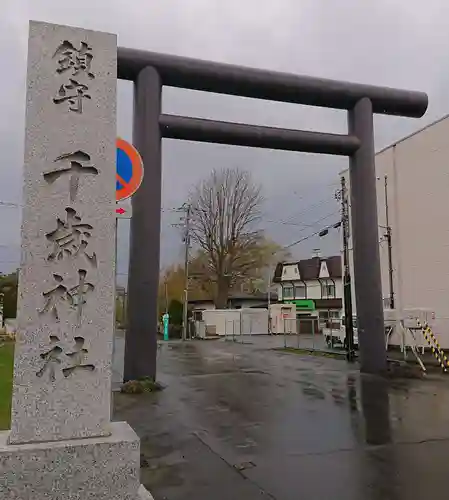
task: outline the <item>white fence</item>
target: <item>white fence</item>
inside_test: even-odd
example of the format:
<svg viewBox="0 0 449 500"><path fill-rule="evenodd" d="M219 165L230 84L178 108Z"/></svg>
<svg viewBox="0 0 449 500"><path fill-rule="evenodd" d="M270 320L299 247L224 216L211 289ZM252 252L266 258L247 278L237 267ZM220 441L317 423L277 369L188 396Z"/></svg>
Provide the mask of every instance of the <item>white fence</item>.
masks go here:
<svg viewBox="0 0 449 500"><path fill-rule="evenodd" d="M204 310L202 316L207 329L209 327L215 328L216 335L222 336L243 335L255 335L268 334L268 310L261 308L247 308L243 309L211 310Z"/></svg>

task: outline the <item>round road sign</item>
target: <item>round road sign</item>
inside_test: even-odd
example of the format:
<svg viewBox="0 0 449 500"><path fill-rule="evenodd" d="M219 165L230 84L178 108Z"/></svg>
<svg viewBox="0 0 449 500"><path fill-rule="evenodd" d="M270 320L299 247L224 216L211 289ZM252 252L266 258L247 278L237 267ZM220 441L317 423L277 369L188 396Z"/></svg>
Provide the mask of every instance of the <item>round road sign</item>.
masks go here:
<svg viewBox="0 0 449 500"><path fill-rule="evenodd" d="M116 201L120 201L130 197L137 191L143 179L143 163L139 153L133 146L126 141L118 137L117 142L116 171Z"/></svg>

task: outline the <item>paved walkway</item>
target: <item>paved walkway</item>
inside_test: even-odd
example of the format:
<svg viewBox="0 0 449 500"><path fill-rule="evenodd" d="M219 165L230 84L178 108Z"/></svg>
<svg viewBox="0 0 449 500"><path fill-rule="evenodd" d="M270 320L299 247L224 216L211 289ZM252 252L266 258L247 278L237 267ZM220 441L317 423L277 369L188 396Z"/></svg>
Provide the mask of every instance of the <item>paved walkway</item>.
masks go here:
<svg viewBox="0 0 449 500"><path fill-rule="evenodd" d="M368 377L360 377L356 367L349 367L341 360L285 353L268 349L267 340L255 339L253 344L236 344L220 340L164 344L159 355L160 381L167 386L163 392L146 396L115 395L115 419L127 420L142 438L142 480L157 500L250 500L264 498L283 500L313 499L378 500L418 500L446 494L449 477L449 396L448 379L436 373L425 380L396 380L388 382Z"/></svg>

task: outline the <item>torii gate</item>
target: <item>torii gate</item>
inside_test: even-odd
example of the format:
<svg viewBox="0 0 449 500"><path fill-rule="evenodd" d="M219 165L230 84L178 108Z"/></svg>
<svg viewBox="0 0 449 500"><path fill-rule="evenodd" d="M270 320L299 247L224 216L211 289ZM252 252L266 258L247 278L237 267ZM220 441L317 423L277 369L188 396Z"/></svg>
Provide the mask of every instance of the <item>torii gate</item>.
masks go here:
<svg viewBox="0 0 449 500"><path fill-rule="evenodd" d="M145 163L145 177L139 190L133 198L133 217L131 223L131 242L128 289L128 329L126 338L124 379L128 380L148 376L154 378L156 374L156 343L161 194L161 139L165 138L314 153L348 156L350 161L350 193L352 208L352 220L355 292L357 305L359 346L362 372L381 373L386 370L386 358L379 250L373 128L373 113L412 117L421 117L427 109L428 99L426 93L351 83L243 67L131 49L118 48L118 78L133 81L135 85L134 142ZM291 103L348 110L348 134L334 134L231 123L180 116L161 114L161 95L163 85L175 87Z"/></svg>

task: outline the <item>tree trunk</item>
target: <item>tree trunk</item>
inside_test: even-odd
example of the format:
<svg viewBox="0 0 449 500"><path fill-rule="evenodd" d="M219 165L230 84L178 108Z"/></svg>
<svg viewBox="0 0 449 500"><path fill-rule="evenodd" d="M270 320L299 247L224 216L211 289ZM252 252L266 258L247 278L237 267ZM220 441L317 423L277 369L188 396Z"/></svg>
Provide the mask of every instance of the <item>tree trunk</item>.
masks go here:
<svg viewBox="0 0 449 500"><path fill-rule="evenodd" d="M227 280L222 278L220 279L219 277L217 285L217 293L215 303L216 308L219 309L226 309L228 304L229 285Z"/></svg>

